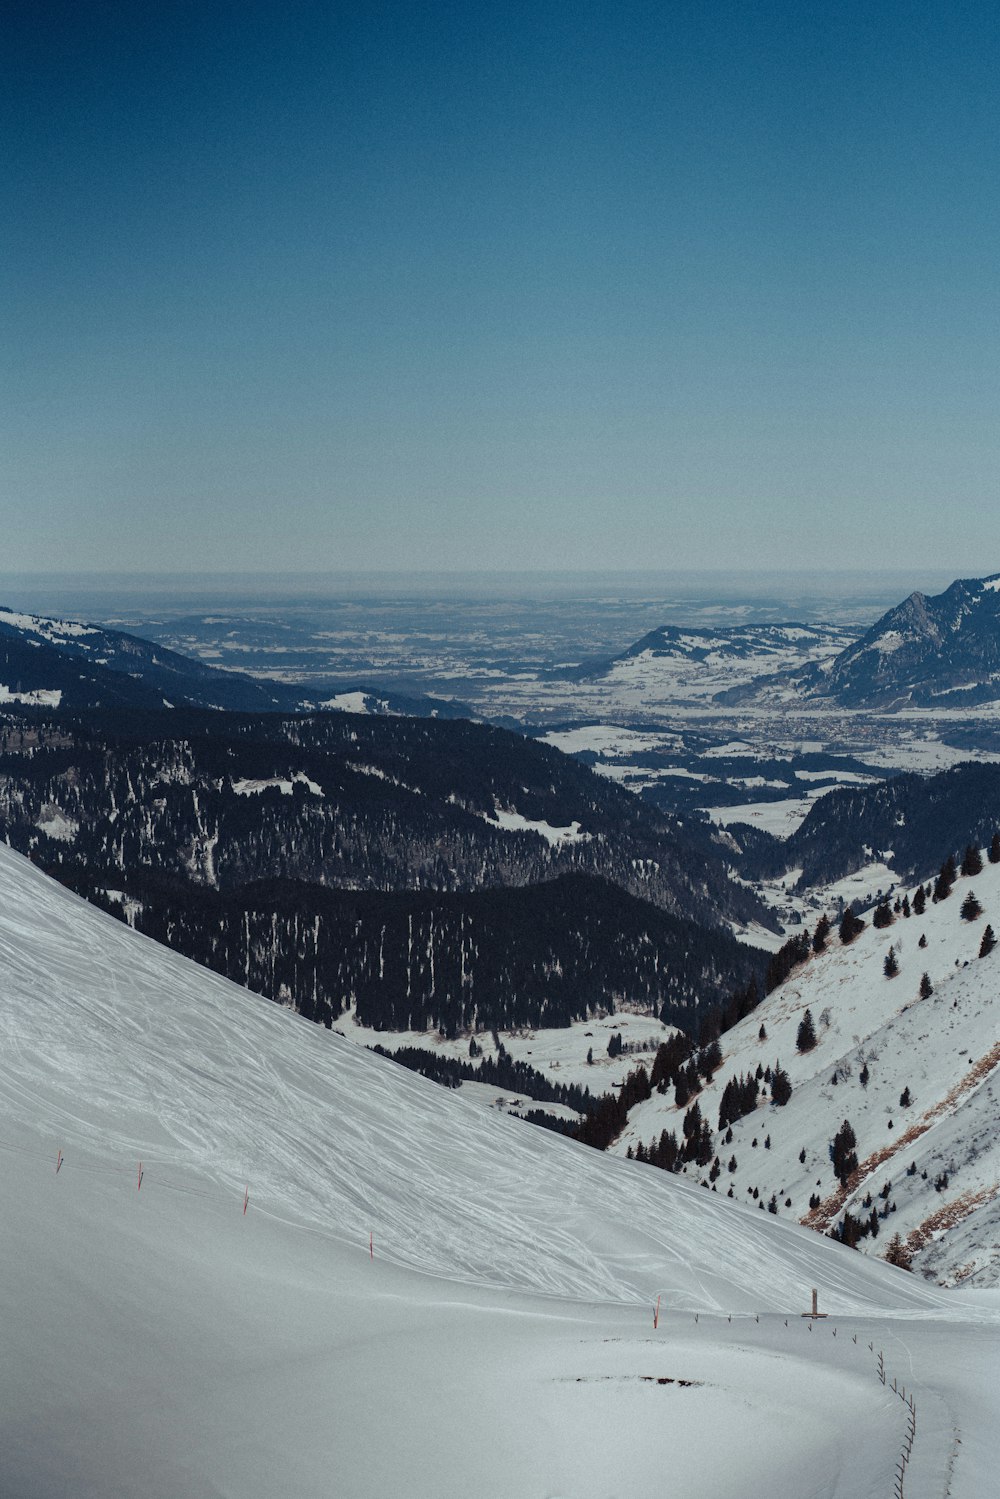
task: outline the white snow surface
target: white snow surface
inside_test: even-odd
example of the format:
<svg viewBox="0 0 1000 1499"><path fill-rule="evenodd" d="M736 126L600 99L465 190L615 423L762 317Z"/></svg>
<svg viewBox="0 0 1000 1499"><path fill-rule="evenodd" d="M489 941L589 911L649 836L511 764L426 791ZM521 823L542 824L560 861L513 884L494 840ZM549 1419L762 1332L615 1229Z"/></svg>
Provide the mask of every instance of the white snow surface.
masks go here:
<svg viewBox="0 0 1000 1499"><path fill-rule="evenodd" d="M231 782L232 789L236 794L245 796L258 795L268 789L276 788L284 795L292 796L295 783L304 784L313 795L323 796L322 787L302 772L296 772L289 778L276 777L257 779L238 779Z"/></svg>
<svg viewBox="0 0 1000 1499"><path fill-rule="evenodd" d="M367 714L381 710L387 710L387 704L360 690L340 692L329 699L320 702L319 707L326 709L361 714Z"/></svg>
<svg viewBox="0 0 1000 1499"><path fill-rule="evenodd" d="M57 643L67 638L76 638L99 633L96 627L82 624L78 622L32 615L14 611L0 610L0 622L12 627L43 638L53 643Z"/></svg>
<svg viewBox="0 0 1000 1499"><path fill-rule="evenodd" d="M501 1032L499 1039L513 1060L525 1062L557 1083L578 1085L600 1095L621 1087L629 1071L641 1062L651 1064L658 1046L677 1031L650 1014L621 1008L613 1014L574 1021L566 1026ZM334 1023L338 1033L363 1046L379 1046L391 1052L413 1046L435 1055L460 1060L469 1060L468 1037L447 1038L435 1031L376 1031L358 1023L354 1009L344 1012ZM483 1056L497 1054L491 1032L478 1033L477 1042ZM573 1112L552 1103L531 1099L524 1105L558 1114ZM481 1092L466 1095L491 1104L503 1090L480 1085ZM627 1050L614 1057L608 1056L608 1043L613 1034L620 1036ZM591 1052L592 1062L585 1060Z"/></svg>
<svg viewBox="0 0 1000 1499"><path fill-rule="evenodd" d="M0 704L9 703L18 703L28 706L37 706L58 707L61 701L62 693L61 689L34 689L19 691L0 683Z"/></svg>
<svg viewBox="0 0 1000 1499"><path fill-rule="evenodd" d="M498 804L492 817L484 815L484 820L504 831L531 832L540 836L551 845L587 841L591 835L582 831L580 823L574 820L569 826L556 827L543 820L531 820L514 810L501 808Z"/></svg>
<svg viewBox="0 0 1000 1499"><path fill-rule="evenodd" d="M837 787L825 786L812 789L800 796L773 801L764 801L704 809L716 824L723 827L738 823L747 824L761 829L783 839L791 836L804 821L816 800Z"/></svg>
<svg viewBox="0 0 1000 1499"><path fill-rule="evenodd" d="M891 1493L907 1417L901 1400L874 1376L877 1350L917 1402L918 1434L907 1476L906 1499L978 1499L990 1491L999 1299L945 1291L660 1172L604 1156L463 1100L199 968L69 895L26 861L0 846L0 1153L4 1206L0 1246L0 1489L12 1499L321 1499L569 1499L660 1499L666 1488L691 1498L853 1499ZM831 1320L813 1325L798 1318L814 1285Z"/></svg>

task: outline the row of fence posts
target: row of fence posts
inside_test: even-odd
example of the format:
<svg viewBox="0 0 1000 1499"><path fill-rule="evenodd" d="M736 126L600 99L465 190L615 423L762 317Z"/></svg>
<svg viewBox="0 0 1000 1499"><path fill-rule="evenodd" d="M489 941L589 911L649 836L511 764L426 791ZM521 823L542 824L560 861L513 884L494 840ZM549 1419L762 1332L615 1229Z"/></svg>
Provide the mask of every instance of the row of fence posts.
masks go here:
<svg viewBox="0 0 1000 1499"><path fill-rule="evenodd" d="M137 1164L137 1177L136 1181L137 1191L141 1191L146 1172L143 1162L139 1160ZM246 1217L250 1199L249 1187L248 1183L245 1187L242 1203L242 1215ZM61 1149L57 1149L55 1173L59 1174L65 1162L65 1157ZM369 1234L369 1246L370 1260L374 1261L374 1251L373 1232Z"/></svg>
<svg viewBox="0 0 1000 1499"><path fill-rule="evenodd" d="M898 1385L895 1376L891 1384L892 1391L907 1407L907 1424L900 1456L895 1467L893 1493L895 1499L904 1499L904 1478L912 1453L916 1432L916 1409L912 1391L908 1396L904 1385ZM824 1319L827 1314L818 1311L817 1291L813 1289L811 1310L800 1315L807 1320L807 1330L812 1333L814 1320ZM883 1351L880 1347L876 1356L876 1374L883 1387L889 1388ZM653 1320L654 1329L658 1328L661 1299L658 1295ZM833 1337L837 1337L837 1329L834 1325L830 1330ZM868 1344L869 1352L875 1353L874 1342ZM699 1324L699 1314L694 1312L694 1324ZM852 1340L854 1345L859 1341L855 1333ZM731 1312L728 1316L729 1325L733 1321ZM755 1314L755 1322L759 1324L759 1314ZM788 1317L783 1324L788 1327Z"/></svg>
<svg viewBox="0 0 1000 1499"><path fill-rule="evenodd" d="M895 1376L892 1381L891 1389L906 1406L908 1412L906 1429L900 1457L897 1463L894 1476L894 1499L904 1499L904 1483L905 1473L911 1457L916 1431L916 1410L912 1390L908 1397L904 1385L898 1385ZM888 1378L885 1367L883 1350L879 1349L877 1359L877 1373L882 1385L888 1388ZM869 1349L874 1353L874 1346L870 1342Z"/></svg>
<svg viewBox="0 0 1000 1499"><path fill-rule="evenodd" d="M894 1478L894 1499L904 1499L904 1476L911 1457L916 1430L916 1411L912 1394L907 1398L905 1386L897 1387L897 1381L893 1377L892 1390L908 1407L907 1428L899 1461L896 1466ZM812 1331L813 1320L824 1318L827 1314L818 1311L817 1291L813 1289L811 1310L800 1315L807 1320L808 1330ZM878 1350L876 1372L882 1385L887 1386L883 1349ZM662 1297L658 1294L653 1315L653 1330L658 1329ZM145 1172L143 1163L140 1159L137 1172L137 1191L141 1191ZM242 1202L242 1215L246 1217L250 1199L249 1185L246 1185ZM63 1153L60 1148L57 1152L55 1169L56 1175L60 1172L65 1160ZM374 1261L374 1237L370 1231L369 1240L370 1261ZM694 1323L699 1324L699 1314L694 1313ZM831 1330L833 1338L837 1336L837 1330L835 1326ZM874 1344L869 1342L869 1351L874 1352ZM755 1323L759 1325L759 1314L755 1314ZM732 1317L731 1312L727 1319L731 1325ZM852 1342L857 1343L856 1333ZM789 1323L786 1317L785 1326Z"/></svg>

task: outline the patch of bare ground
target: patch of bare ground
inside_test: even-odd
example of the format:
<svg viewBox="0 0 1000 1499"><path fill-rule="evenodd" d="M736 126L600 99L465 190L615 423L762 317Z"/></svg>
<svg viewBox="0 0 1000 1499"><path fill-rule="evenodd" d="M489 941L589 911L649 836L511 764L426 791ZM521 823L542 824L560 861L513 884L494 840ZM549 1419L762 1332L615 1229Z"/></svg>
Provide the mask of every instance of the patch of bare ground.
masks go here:
<svg viewBox="0 0 1000 1499"><path fill-rule="evenodd" d="M1000 1063L1000 1041L978 1060L951 1090L890 1144L879 1149L864 1160L844 1185L801 1218L800 1223L821 1232L827 1232L836 1220L847 1203L871 1175L896 1154L928 1131L936 1120L952 1110L964 1096L974 1090ZM997 1189L986 1189L989 1197ZM913 1232L921 1233L922 1226Z"/></svg>
<svg viewBox="0 0 1000 1499"><path fill-rule="evenodd" d="M905 1243L911 1254L923 1249L939 1233L955 1227L974 1211L1000 1194L1000 1183L994 1183L974 1191L967 1191L939 1208L907 1235ZM971 1265L965 1273L971 1270Z"/></svg>

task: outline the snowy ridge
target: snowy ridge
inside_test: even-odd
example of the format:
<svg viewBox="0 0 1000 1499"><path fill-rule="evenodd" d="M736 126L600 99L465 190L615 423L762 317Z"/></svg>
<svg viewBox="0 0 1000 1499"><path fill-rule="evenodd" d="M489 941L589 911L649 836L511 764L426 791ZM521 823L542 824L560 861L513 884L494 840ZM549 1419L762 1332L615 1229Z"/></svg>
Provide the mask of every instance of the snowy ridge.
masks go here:
<svg viewBox="0 0 1000 1499"><path fill-rule="evenodd" d="M818 690L846 703L895 706L908 702L925 703L956 701L988 702L996 699L1000 690L1000 616L997 593L997 575L981 579L955 581L944 593L930 598L917 592L877 621L859 642L843 651L832 664L826 684Z"/></svg>

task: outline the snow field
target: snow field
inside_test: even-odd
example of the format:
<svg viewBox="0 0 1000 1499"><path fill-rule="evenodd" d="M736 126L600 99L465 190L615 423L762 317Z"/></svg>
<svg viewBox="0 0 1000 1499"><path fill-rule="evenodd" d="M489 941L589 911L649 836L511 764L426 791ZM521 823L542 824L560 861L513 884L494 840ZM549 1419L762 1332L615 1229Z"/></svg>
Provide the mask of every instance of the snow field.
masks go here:
<svg viewBox="0 0 1000 1499"><path fill-rule="evenodd" d="M618 1161L489 1112L209 974L70 896L23 859L0 847L0 1171L7 1208L0 1233L0 1444L4 1492L21 1499L275 1498L440 1499L658 1499L674 1488L695 1499L888 1496L901 1439L901 1406L877 1384L861 1335L906 1343L889 1367L905 1365L929 1422L907 1499L928 1499L956 1450L950 1499L974 1499L989 1451L990 1421L975 1403L973 1374L995 1353L996 1306L948 1293L661 1172ZM799 1320L811 1287L860 1340ZM651 1308L660 1294L664 1313L654 1335Z"/></svg>
<svg viewBox="0 0 1000 1499"><path fill-rule="evenodd" d="M641 1063L651 1065L658 1045L676 1032L674 1027L664 1025L656 1016L619 1009L615 1014L571 1022L568 1026L500 1033L500 1041L513 1059L523 1061L555 1082L589 1088L596 1096L621 1086L630 1070ZM334 1031L363 1046L379 1045L392 1052L411 1046L439 1055L468 1061L469 1037L446 1038L433 1031L377 1031L358 1024L354 1010L345 1011L336 1021ZM464 1082L458 1093L492 1103L491 1094L513 1099L515 1095L484 1085L480 1092L474 1084ZM612 1058L607 1051L610 1038L620 1033L624 1044L637 1050ZM476 1040L484 1055L497 1054L491 1032L477 1033ZM526 1107L540 1107L557 1114L567 1112L559 1105L525 1099ZM593 1053L593 1064L585 1061L589 1050Z"/></svg>

